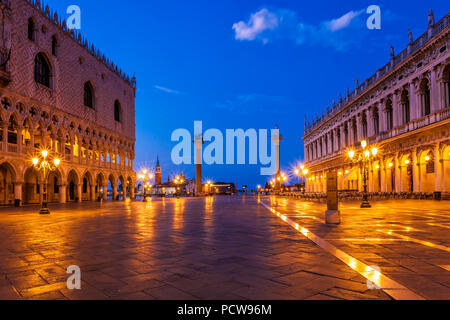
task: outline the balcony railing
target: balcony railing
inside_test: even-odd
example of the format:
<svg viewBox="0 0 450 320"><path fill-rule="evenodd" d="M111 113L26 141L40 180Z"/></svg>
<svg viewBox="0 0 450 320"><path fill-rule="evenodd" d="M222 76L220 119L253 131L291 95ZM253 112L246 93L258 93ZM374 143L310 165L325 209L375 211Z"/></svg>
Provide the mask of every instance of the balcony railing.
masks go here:
<svg viewBox="0 0 450 320"><path fill-rule="evenodd" d="M423 128L432 124L440 122L445 120L450 119L450 107L449 107L429 115L400 126L388 131L382 132L379 135L371 137L367 139L368 145L371 145L375 143L379 143L385 140L399 136L403 134L417 130ZM314 165L341 155L350 148L360 148L360 142L358 142L344 147L339 150L320 157L307 162L309 166L310 165Z"/></svg>
<svg viewBox="0 0 450 320"><path fill-rule="evenodd" d="M121 169L126 170L133 170L132 166L129 166L124 163L122 164L103 161L99 159L90 159L86 157L81 157L69 154L64 154L63 159L65 163L81 164L93 167L105 168L109 168L115 170ZM29 145L22 145L20 154L19 152L19 145L15 144L7 143L0 141L0 152L13 155L17 155L24 159L36 153L37 151L35 148Z"/></svg>

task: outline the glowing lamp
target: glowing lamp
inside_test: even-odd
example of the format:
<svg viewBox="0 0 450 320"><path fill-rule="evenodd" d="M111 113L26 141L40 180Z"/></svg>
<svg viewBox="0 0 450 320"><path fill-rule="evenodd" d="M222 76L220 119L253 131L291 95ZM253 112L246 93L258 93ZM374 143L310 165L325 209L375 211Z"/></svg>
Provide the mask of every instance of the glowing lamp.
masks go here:
<svg viewBox="0 0 450 320"><path fill-rule="evenodd" d="M365 140L364 139L361 143L362 148L366 148L367 146L367 141Z"/></svg>
<svg viewBox="0 0 450 320"><path fill-rule="evenodd" d="M36 165L34 166L38 165L39 161L39 159L37 158L33 158L32 161L33 165Z"/></svg>

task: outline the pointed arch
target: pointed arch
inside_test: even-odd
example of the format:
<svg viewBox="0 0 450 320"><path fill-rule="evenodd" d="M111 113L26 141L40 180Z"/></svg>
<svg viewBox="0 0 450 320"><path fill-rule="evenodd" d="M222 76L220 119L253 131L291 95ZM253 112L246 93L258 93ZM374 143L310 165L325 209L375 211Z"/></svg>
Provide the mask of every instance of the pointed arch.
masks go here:
<svg viewBox="0 0 450 320"><path fill-rule="evenodd" d="M93 86L91 81L87 81L84 85L84 105L90 108L94 109L95 107L95 101L94 86Z"/></svg>
<svg viewBox="0 0 450 320"><path fill-rule="evenodd" d="M122 122L122 111L121 102L120 104L119 100L115 100L114 105L114 120L117 122Z"/></svg>
<svg viewBox="0 0 450 320"><path fill-rule="evenodd" d="M51 84L52 70L51 65L48 58L47 57L43 52L39 52L35 57L35 59L34 78L36 82L41 84L49 88L51 88Z"/></svg>

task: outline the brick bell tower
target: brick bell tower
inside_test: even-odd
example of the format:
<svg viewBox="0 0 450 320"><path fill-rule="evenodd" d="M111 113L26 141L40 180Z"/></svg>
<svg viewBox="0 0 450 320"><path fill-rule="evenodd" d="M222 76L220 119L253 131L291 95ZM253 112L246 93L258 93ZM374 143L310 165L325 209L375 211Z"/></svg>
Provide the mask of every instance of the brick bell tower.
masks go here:
<svg viewBox="0 0 450 320"><path fill-rule="evenodd" d="M155 169L155 185L161 185L161 169L159 159L159 157L157 157L157 161Z"/></svg>

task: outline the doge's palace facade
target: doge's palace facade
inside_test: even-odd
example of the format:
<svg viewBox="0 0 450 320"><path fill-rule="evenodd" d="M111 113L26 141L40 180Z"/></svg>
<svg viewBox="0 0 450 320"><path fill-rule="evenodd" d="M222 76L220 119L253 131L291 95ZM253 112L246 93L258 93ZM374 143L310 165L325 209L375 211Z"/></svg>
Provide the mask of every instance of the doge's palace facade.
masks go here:
<svg viewBox="0 0 450 320"><path fill-rule="evenodd" d="M40 203L42 196L43 176L33 169L30 160L33 154L45 148L59 155L63 159L62 166L48 176L48 198L50 202L88 201L102 197L106 199L108 185L112 186L114 198L121 190L127 195L134 197L135 174L133 170L135 135L135 102L136 80L126 75L97 49L79 34L67 28L66 23L47 6L43 7L39 0L0 0L1 9L0 38L0 205Z"/></svg>
<svg viewBox="0 0 450 320"><path fill-rule="evenodd" d="M361 84L357 84L353 93L348 90L345 98L340 97L339 101L323 115L310 124L305 124L304 144L306 165L311 173L307 178L307 192L326 192L326 182L327 172L337 171L339 190L363 191L362 170L359 165L352 165L347 156L348 150L360 148L360 142L365 139L370 146L376 146L380 149L378 157L369 164L368 188L370 192L427 193L440 192L447 196L450 194L450 29L450 13L436 23L431 10L428 16L428 30L415 41L409 32L410 42L406 49L396 56L392 47L390 62Z"/></svg>

